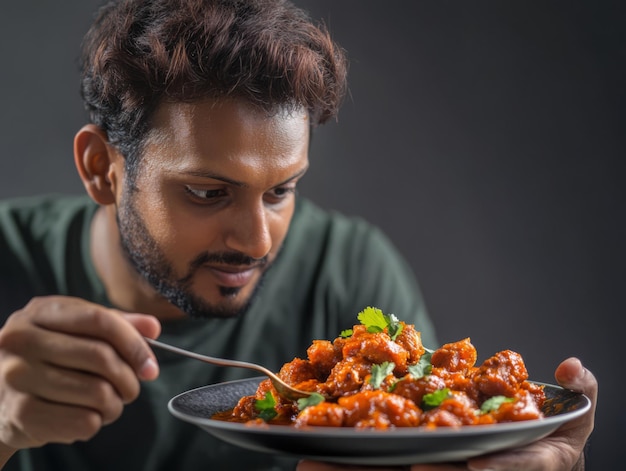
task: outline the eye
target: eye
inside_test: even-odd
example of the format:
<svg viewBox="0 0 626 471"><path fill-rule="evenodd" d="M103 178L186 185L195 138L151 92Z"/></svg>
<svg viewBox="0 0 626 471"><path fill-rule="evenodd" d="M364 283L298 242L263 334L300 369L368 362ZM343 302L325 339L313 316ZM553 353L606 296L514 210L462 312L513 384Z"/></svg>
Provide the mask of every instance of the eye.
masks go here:
<svg viewBox="0 0 626 471"><path fill-rule="evenodd" d="M292 195L296 193L296 188L295 184L291 185L285 186L280 186L275 188L271 190L267 193L267 198L270 203L278 203L283 201Z"/></svg>
<svg viewBox="0 0 626 471"><path fill-rule="evenodd" d="M293 187L279 187L274 189L273 191L276 196L285 196L287 195L295 192L295 186Z"/></svg>
<svg viewBox="0 0 626 471"><path fill-rule="evenodd" d="M205 200L213 200L223 196L226 194L222 189L202 189L194 188L188 185L185 188L186 192L197 199Z"/></svg>

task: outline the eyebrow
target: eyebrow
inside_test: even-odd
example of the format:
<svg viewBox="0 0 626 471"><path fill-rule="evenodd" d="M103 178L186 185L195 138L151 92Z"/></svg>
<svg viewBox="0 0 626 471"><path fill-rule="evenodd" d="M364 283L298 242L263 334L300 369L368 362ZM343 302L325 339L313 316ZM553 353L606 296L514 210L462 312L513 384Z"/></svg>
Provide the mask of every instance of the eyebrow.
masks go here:
<svg viewBox="0 0 626 471"><path fill-rule="evenodd" d="M192 170L183 173L191 176L212 179L224 182L238 187L245 188L249 186L247 183L235 180L225 176L211 172L205 171L198 171ZM308 170L309 166L307 163L307 165L286 179L282 181L274 186L280 186L289 182L292 180L301 176Z"/></svg>

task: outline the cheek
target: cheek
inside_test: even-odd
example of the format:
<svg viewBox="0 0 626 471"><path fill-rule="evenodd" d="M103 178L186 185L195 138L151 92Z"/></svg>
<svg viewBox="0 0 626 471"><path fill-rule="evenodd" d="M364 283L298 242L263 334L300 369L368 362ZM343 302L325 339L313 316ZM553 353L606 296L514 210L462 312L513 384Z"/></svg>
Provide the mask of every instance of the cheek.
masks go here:
<svg viewBox="0 0 626 471"><path fill-rule="evenodd" d="M190 221L165 197L155 197L137 198L136 207L143 220L151 236L156 242L159 247L171 260L173 256L181 256L184 252L184 248L191 248L191 244L194 232L193 228L194 224ZM141 190L142 196L153 194L154 195L162 195L163 193L156 191L152 192Z"/></svg>
<svg viewBox="0 0 626 471"><path fill-rule="evenodd" d="M162 246L167 249L170 253L176 253L182 255L186 253L197 254L198 251L203 251L207 249L207 243L210 237L207 229L208 221L199 221L184 212L171 208L165 208L158 213L159 216L155 226L156 236L161 242Z"/></svg>
<svg viewBox="0 0 626 471"><path fill-rule="evenodd" d="M125 196L132 200L136 212L141 218L149 236L153 239L163 256L178 270L184 270L186 264L200 253L207 250L210 236L206 229L211 225L206 219L186 210L180 203L178 195L174 194L163 185L157 175L144 171L137 183L137 191Z"/></svg>

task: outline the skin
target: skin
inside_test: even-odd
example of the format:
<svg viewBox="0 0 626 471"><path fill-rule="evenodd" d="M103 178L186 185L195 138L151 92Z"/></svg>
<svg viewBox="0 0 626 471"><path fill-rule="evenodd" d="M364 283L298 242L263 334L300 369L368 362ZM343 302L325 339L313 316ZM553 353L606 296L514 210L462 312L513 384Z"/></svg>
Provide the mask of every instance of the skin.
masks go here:
<svg viewBox="0 0 626 471"><path fill-rule="evenodd" d="M577 358L570 358L560 363L555 372L555 378L562 387L586 394L592 400L592 407L588 413L581 417L564 425L551 435L530 445L510 451L472 459L465 463L452 463L416 465L400 468L347 467L302 460L296 471L336 471L346 469L353 471L392 470L417 471L569 471L582 471L584 467L583 449L587 440L593 429L595 409L598 390L597 382L592 373L585 368Z"/></svg>
<svg viewBox="0 0 626 471"><path fill-rule="evenodd" d="M170 302L138 272L131 257L123 250L121 240L159 274L166 273L173 285L184 279L186 293L212 312L230 316L244 309L265 271L276 258L289 227L295 206L295 186L308 167L309 122L306 112L275 113L270 116L239 101L208 101L194 104L165 103L157 109L133 192L125 175L123 158L108 142L104 133L94 125L86 125L76 135L74 149L76 166L89 195L101 205L91 225L92 258L115 309L108 309L80 299L57 296L37 298L11 316L0 331L0 465L4 464L17 449L40 446L47 443L68 443L90 439L104 426L119 418L125 405L137 398L141 383L158 377L157 361L142 336L156 338L160 331L160 320L181 318L187 315ZM150 247L142 246L142 240L150 240Z"/></svg>
<svg viewBox="0 0 626 471"><path fill-rule="evenodd" d="M130 191L123 160L98 127L88 124L77 133L74 144L75 162L88 194L101 205L92 224L91 239L94 264L116 309L108 309L80 299L57 296L35 299L11 316L0 331L0 466L18 449L51 443L69 443L89 439L122 414L124 406L138 397L141 382L158 377L158 364L142 336L156 338L161 330L159 320L182 318L186 315L144 278L122 246L122 241L138 257L147 259L147 268L177 286L183 279L186 293L211 312L229 316L246 307L264 273L277 256L293 215L295 186L308 167L308 121L305 113L275 114L270 117L239 102L207 102L191 104L165 104L158 108L136 183L137 191ZM540 442L511 452L473 459L466 464L414 465L410 470L570 470L576 464L593 426L593 410L584 417L566 425ZM556 369L556 379L563 386L586 394L596 403L597 381L576 359L568 359ZM298 471L325 471L343 468L303 460Z"/></svg>
<svg viewBox="0 0 626 471"><path fill-rule="evenodd" d="M208 101L202 104L165 104L156 112L136 184L137 190L130 195L128 186L114 184L123 173L123 158L113 151L108 175L116 203L105 206L95 221L93 257L111 300L117 306L129 311L151 313L162 319L185 316L179 308L171 304L139 275L120 248L117 218L121 221L126 241L139 247L141 260L148 260L147 265L158 265L161 261L169 267L172 284L185 279L191 294L200 302L225 315L237 313L247 304L264 272L276 258L287 232L294 210L296 184L308 167L308 119L305 113L281 114L270 117L241 103ZM153 240L155 247L140 247L147 234ZM133 227L144 226L144 232L133 234ZM195 266L198 259L210 260L200 266ZM241 261L219 261L227 256Z"/></svg>

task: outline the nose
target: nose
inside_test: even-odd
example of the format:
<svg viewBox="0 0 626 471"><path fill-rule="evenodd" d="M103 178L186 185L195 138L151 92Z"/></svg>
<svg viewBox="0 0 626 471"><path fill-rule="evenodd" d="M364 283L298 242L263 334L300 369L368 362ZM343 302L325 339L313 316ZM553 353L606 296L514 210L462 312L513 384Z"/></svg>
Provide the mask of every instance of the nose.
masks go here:
<svg viewBox="0 0 626 471"><path fill-rule="evenodd" d="M272 241L270 227L270 222L268 216L267 211L262 202L251 207L243 207L233 208L229 215L229 231L227 232L225 242L228 248L247 255L256 259L260 259L268 254L272 246Z"/></svg>

